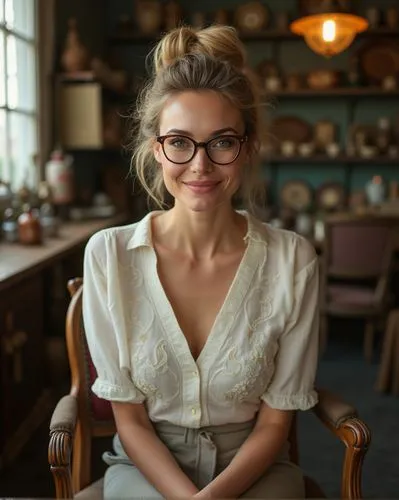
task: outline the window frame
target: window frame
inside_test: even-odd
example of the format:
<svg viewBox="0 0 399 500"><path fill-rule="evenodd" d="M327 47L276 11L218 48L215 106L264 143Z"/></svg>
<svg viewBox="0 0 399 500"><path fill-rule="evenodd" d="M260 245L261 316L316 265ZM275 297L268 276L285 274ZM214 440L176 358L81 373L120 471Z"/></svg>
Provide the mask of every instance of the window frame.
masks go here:
<svg viewBox="0 0 399 500"><path fill-rule="evenodd" d="M3 19L0 19L0 35L3 39L2 56L4 64L4 70L0 77L2 81L4 96L4 102L0 102L0 114L4 114L5 137L1 143L5 151L0 151L0 160L2 156L4 165L0 167L0 180L7 182L14 191L22 187L23 180L27 182L29 187L35 188L40 179L36 161L40 154L40 117L39 52L39 15L38 8L39 0L13 0L15 1L31 2L31 19L26 21L30 23L32 36L25 34L18 29L18 21L14 27L6 24L6 3L10 0L0 0L0 9L3 14ZM10 102L8 83L8 68L10 64L7 52L7 40L10 36L15 38L16 45L22 44L27 54L31 51L33 57L32 66L34 74L30 83L35 86L28 92L32 99L32 107L24 107L19 104L14 108ZM30 119L31 123L26 122L31 135L31 143L33 151L26 150L26 157L23 163L17 161L13 169L13 147L11 143L12 126L12 119L16 120L25 117ZM20 72L16 71L17 81L20 76ZM22 154L16 158L21 158ZM33 153L35 157L31 157Z"/></svg>

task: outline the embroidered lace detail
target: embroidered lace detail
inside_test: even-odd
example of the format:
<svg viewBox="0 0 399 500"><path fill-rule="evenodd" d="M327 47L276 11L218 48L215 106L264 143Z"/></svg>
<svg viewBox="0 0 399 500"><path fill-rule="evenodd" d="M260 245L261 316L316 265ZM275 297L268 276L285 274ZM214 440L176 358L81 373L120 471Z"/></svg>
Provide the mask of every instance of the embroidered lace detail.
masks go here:
<svg viewBox="0 0 399 500"><path fill-rule="evenodd" d="M265 294L265 290L263 286L259 287L253 288L245 301L244 310L248 326L251 333L261 328L262 323L265 323L272 314L272 298L269 294ZM260 311L256 314L254 311ZM264 328L267 325L263 325Z"/></svg>
<svg viewBox="0 0 399 500"><path fill-rule="evenodd" d="M274 395L266 392L266 393L262 398L267 404L273 408L287 410L307 410L311 408L317 404L318 400L318 396L317 391L313 390L307 394L281 395Z"/></svg>
<svg viewBox="0 0 399 500"><path fill-rule="evenodd" d="M225 399L237 401L241 403L250 397L258 395L256 390L260 380L262 381L262 386L269 378L266 372L271 372L271 366L268 370L268 362L264 346L260 342L256 342L251 348L251 354L249 358L243 359L238 352L238 348L234 347L229 354L226 363L226 373L230 374L234 376L240 375L241 380L225 393ZM262 390L262 387L259 387L259 394Z"/></svg>
<svg viewBox="0 0 399 500"><path fill-rule="evenodd" d="M166 407L168 403L178 395L180 386L178 376L172 371L168 360L167 345L164 339L159 340L150 354L148 356L148 350L144 349L144 345L148 340L148 331L139 335L134 343L132 361L135 370L134 382L150 402L154 403L155 401L162 402L161 406ZM168 387L175 387L174 394L168 394L168 400L164 402L162 386L162 381L166 381L168 378Z"/></svg>
<svg viewBox="0 0 399 500"><path fill-rule="evenodd" d="M136 379L136 384L140 389L146 396L146 398L150 403L154 403L156 399L162 400L162 395L158 387L150 383L149 383L142 379Z"/></svg>
<svg viewBox="0 0 399 500"><path fill-rule="evenodd" d="M102 380L97 378L92 386L92 391L99 397L107 400L125 402L129 402L140 403L144 401L145 397L142 393L133 386L133 384L127 387L120 385L113 384L107 381Z"/></svg>

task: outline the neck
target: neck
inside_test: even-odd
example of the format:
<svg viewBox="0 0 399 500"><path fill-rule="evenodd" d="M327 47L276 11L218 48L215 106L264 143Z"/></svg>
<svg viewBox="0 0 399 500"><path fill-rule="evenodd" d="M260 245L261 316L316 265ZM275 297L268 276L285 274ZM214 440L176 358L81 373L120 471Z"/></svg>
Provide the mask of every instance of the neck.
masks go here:
<svg viewBox="0 0 399 500"><path fill-rule="evenodd" d="M245 218L236 212L231 206L219 207L213 212L195 212L176 206L161 216L161 220L157 227L157 242L179 253L183 253L193 260L210 259L220 252L231 252L245 246L243 239L246 233L247 225Z"/></svg>

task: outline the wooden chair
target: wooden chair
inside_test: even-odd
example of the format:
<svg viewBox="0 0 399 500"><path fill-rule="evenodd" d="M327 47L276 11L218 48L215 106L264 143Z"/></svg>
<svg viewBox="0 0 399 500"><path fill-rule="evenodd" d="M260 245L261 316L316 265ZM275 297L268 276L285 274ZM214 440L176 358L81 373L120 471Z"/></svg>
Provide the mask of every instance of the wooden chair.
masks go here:
<svg viewBox="0 0 399 500"><path fill-rule="evenodd" d="M329 217L325 222L325 240L321 265L321 352L325 349L328 337L328 319L333 316L344 318L365 318L364 342L363 349L366 360L371 361L373 354L374 335L376 328L384 323L391 304L389 289L389 282L396 236L395 221L391 218L376 216L337 215Z"/></svg>
<svg viewBox="0 0 399 500"><path fill-rule="evenodd" d="M383 338L382 350L375 388L378 392L387 392L391 391L392 395L399 396L399 308L395 308L390 311L386 324L386 327Z"/></svg>
<svg viewBox="0 0 399 500"><path fill-rule="evenodd" d="M112 436L116 431L109 402L97 398L90 390L91 385L97 376L87 349L82 321L82 298L83 282L78 277L67 284L72 297L67 313L66 326L66 340L71 373L71 389L69 395L64 396L57 404L50 423L50 435L48 457L55 484L56 498L102 498L102 479L92 483L91 474L91 447L93 438L103 436ZM370 434L368 428L358 417L355 409L327 391L319 390L319 403L313 410L323 424L337 437L342 441L345 446L341 484L341 492L342 498L354 499L361 498L361 476L363 460L370 442ZM320 498L325 496L320 487L310 478L305 478L306 493L308 498ZM290 436L291 450L291 459L298 464L298 450L296 436L296 424L294 418Z"/></svg>

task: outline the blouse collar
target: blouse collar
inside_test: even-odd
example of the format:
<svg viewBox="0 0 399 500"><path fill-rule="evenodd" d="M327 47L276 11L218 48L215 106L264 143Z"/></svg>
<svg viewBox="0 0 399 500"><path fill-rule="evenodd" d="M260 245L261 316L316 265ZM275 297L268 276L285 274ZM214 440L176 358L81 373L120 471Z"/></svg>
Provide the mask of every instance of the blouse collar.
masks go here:
<svg viewBox="0 0 399 500"><path fill-rule="evenodd" d="M133 234L129 239L127 243L127 249L129 250L138 248L143 246L147 246L153 248L152 233L151 220L153 216L162 213L162 211L151 211L142 219L137 223ZM267 226L248 212L244 210L238 210L237 212L246 217L247 221L247 232L243 239L247 242L259 243L267 247Z"/></svg>

